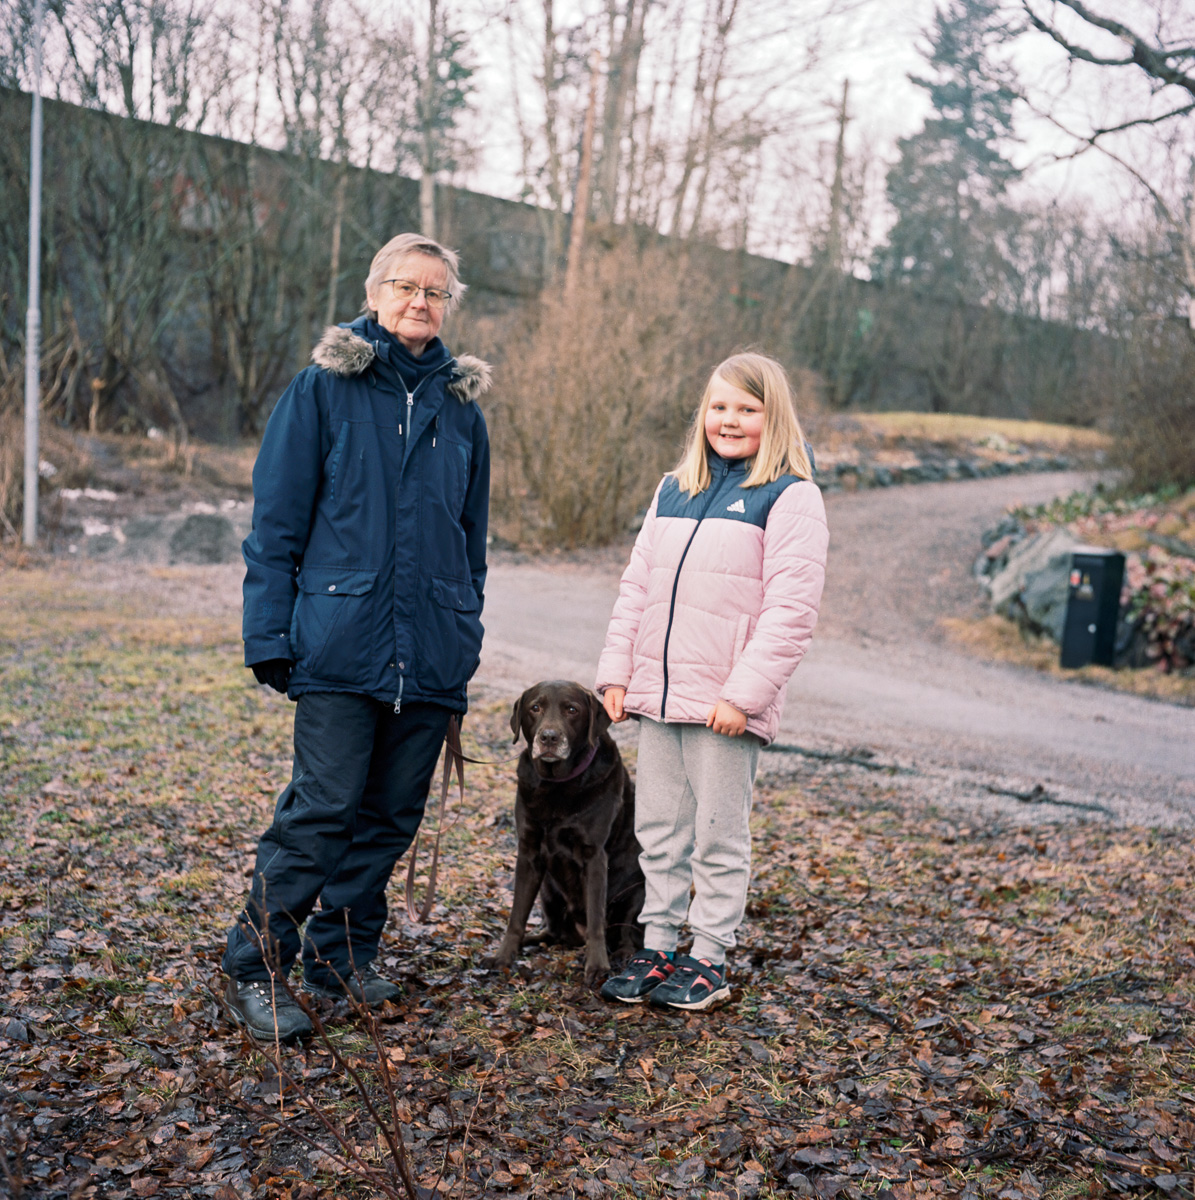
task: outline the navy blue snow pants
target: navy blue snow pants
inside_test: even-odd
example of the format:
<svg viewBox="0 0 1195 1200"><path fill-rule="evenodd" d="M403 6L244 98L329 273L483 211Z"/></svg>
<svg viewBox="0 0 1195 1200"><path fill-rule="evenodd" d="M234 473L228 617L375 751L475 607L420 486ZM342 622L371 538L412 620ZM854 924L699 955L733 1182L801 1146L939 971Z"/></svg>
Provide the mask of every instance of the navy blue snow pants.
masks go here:
<svg viewBox="0 0 1195 1200"><path fill-rule="evenodd" d="M392 706L364 696L344 693L310 693L299 696L295 712L293 778L278 798L272 825L260 839L249 900L228 936L223 966L228 977L244 981L268 979L271 967L287 974L302 948L305 979L320 983L346 979L375 959L387 912L385 891L395 864L413 840L422 818L431 779L445 737L451 709L428 703L411 703L395 715Z"/></svg>

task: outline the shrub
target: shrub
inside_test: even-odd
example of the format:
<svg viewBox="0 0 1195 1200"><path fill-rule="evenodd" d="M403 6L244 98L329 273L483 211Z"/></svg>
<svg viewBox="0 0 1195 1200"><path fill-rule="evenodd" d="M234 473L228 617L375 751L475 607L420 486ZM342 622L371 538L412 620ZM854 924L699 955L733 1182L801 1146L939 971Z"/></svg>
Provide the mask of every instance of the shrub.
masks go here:
<svg viewBox="0 0 1195 1200"><path fill-rule="evenodd" d="M673 466L711 370L723 359L745 345L748 330L729 289L711 289L708 272L691 269L685 256L668 247L640 248L628 241L588 260L572 295L550 290L493 352L504 361L486 409L494 451L493 503L496 528L511 541L561 547L605 544L623 534L647 505L662 473Z"/></svg>
<svg viewBox="0 0 1195 1200"><path fill-rule="evenodd" d="M1127 587L1130 597L1126 615L1136 625L1144 646L1144 658L1163 671L1181 670L1195 665L1195 561L1151 548L1140 555L1130 555L1126 565Z"/></svg>
<svg viewBox="0 0 1195 1200"><path fill-rule="evenodd" d="M1114 443L1110 453L1110 464L1123 470L1125 489L1134 492L1152 491L1167 486L1185 488L1195 485L1195 348L1188 334L1171 331L1170 335L1144 339L1134 348L1134 363L1124 404L1120 406L1113 419Z"/></svg>

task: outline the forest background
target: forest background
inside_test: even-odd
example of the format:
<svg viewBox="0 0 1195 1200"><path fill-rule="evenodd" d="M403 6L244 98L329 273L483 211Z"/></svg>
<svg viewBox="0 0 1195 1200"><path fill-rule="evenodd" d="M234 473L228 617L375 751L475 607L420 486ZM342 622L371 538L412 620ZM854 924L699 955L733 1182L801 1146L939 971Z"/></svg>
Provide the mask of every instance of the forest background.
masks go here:
<svg viewBox="0 0 1195 1200"><path fill-rule="evenodd" d="M598 542L621 533L673 456L708 369L733 349L756 344L787 362L809 407L913 409L1060 420L1106 428L1138 488L1190 482L1195 258L1192 12L1174 0L1145 0L1098 11L1075 0L951 0L925 15L910 86L876 93L886 46L919 6L880 9L865 0L621 0L428 1L379 11L345 0L266 4L253 14L184 0L58 0L47 8L45 92L63 103L49 105L43 246L42 399L48 430L170 432L184 470L188 441L253 439L324 324L354 316L371 252L396 230L417 227L460 248L473 289L449 342L493 359L500 382L487 407L498 460L497 506L528 510L547 541ZM26 286L31 2L18 0L0 38L0 496L5 530L20 525L20 420ZM925 112L920 126L890 144L893 104ZM465 189L475 179L507 192L501 201Z"/></svg>

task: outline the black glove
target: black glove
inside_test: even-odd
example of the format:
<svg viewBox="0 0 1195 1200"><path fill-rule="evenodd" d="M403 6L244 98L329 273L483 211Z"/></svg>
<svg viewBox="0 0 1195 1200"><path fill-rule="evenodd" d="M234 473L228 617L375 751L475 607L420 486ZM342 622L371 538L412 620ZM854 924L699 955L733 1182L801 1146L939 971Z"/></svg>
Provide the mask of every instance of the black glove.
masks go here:
<svg viewBox="0 0 1195 1200"><path fill-rule="evenodd" d="M294 667L293 660L278 658L252 664L250 668L253 672L259 684L265 685L280 693L286 693L288 681Z"/></svg>

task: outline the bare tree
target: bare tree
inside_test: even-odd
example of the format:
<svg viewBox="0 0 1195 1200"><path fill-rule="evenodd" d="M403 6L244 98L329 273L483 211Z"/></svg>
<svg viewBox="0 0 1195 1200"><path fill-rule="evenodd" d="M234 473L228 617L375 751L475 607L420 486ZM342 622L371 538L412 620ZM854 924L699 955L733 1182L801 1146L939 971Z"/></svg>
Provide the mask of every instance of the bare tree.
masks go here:
<svg viewBox="0 0 1195 1200"><path fill-rule="evenodd" d="M607 70L600 138L601 146L599 163L596 173L597 219L604 224L612 224L616 218L620 187L624 182L626 156L624 145L629 133L629 114L632 100L637 90L639 67L644 45L644 21L650 0L627 0L621 5L615 0L607 0Z"/></svg>
<svg viewBox="0 0 1195 1200"><path fill-rule="evenodd" d="M162 133L159 126L182 132L203 126L213 98L227 84L231 30L192 0L107 0L103 3L67 0L54 8L48 35L59 95L136 120L108 118L60 134L83 139L67 160L67 187L57 195L59 230L81 248L72 286L87 293L75 304L84 338L91 343L89 425L94 429L119 417L115 402L120 398L126 419L147 422L146 398L162 407L182 443L188 434L162 341L180 305L179 286L188 269L179 260L175 225L187 188L186 139Z"/></svg>
<svg viewBox="0 0 1195 1200"><path fill-rule="evenodd" d="M1109 120L1103 104L1083 128L1056 115L1052 97L1027 96L1033 107L1073 140L1067 158L1095 149L1121 166L1143 187L1172 230L1181 263L1188 326L1195 338L1195 148L1190 137L1188 119L1195 111L1195 15L1189 7L1066 0L1020 0L1031 28L1056 44L1076 71L1141 78L1147 85L1134 104ZM1148 132L1164 144L1164 152L1151 164L1135 156L1124 135ZM1174 173L1176 163L1186 168Z"/></svg>
<svg viewBox="0 0 1195 1200"><path fill-rule="evenodd" d="M421 32L422 46L414 61L414 75L418 82L416 129L412 156L417 164L420 183L420 221L422 232L429 237L437 237L435 194L437 179L442 173L456 169L469 155L470 149L460 136L458 127L473 90L473 71L466 35L457 23L458 18L446 0L425 0L425 18Z"/></svg>
<svg viewBox="0 0 1195 1200"><path fill-rule="evenodd" d="M596 118L597 97L601 62L600 57L596 51L592 54L590 74L590 90L583 129L580 161L572 208L572 218L568 259L565 282L565 292L572 295L578 280L590 207L590 194L593 166L593 146Z"/></svg>

